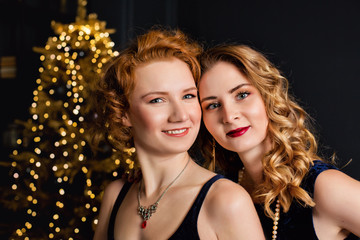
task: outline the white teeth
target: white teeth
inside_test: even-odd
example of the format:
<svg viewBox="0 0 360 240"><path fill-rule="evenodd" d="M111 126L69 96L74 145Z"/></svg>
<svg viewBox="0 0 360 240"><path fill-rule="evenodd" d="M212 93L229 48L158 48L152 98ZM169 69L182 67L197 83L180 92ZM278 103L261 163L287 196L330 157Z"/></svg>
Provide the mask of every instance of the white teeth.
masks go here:
<svg viewBox="0 0 360 240"><path fill-rule="evenodd" d="M166 131L165 132L169 134L180 134L186 131L186 129L180 129L182 130L178 130Z"/></svg>

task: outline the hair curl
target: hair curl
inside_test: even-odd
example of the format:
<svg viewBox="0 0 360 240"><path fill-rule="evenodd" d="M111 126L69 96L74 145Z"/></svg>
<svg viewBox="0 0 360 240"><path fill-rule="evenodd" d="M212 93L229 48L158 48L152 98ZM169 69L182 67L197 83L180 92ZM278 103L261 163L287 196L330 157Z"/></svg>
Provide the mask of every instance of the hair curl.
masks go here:
<svg viewBox="0 0 360 240"><path fill-rule="evenodd" d="M310 118L303 108L298 105L295 100L288 92L288 80L282 76L279 70L261 53L245 45L221 45L207 50L201 57L202 72L205 72L220 61L231 63L237 67L258 90L261 95L265 105L267 116L269 120L268 129L268 134L272 143L272 149L263 157L262 162L264 174L264 182L256 187L253 196L254 199L263 203L267 215L274 218L274 213L270 207L277 197L285 213L288 211L293 200L295 199L301 203L310 206L316 205L313 200L305 190L300 187L302 181L312 164L314 159L320 159L317 153L317 142L310 130ZM239 170L241 166L238 155L223 148L217 144L216 147L216 159L220 168L224 170ZM201 140L202 150L206 160L205 165L208 166L212 158L211 154L211 140L213 139L202 124L201 134Z"/></svg>
<svg viewBox="0 0 360 240"><path fill-rule="evenodd" d="M100 135L105 135L115 149L122 149L128 145L132 140L132 135L129 127L125 126L122 121L123 117L130 108L129 97L132 93L135 86L134 75L135 69L139 66L157 60L175 58L179 59L187 64L195 80L199 80L201 72L200 64L197 58L203 49L199 44L192 40L181 31L177 29L171 30L156 26L139 36L125 49L116 57L109 62L106 66L95 93L96 111L97 115L95 127L95 131Z"/></svg>

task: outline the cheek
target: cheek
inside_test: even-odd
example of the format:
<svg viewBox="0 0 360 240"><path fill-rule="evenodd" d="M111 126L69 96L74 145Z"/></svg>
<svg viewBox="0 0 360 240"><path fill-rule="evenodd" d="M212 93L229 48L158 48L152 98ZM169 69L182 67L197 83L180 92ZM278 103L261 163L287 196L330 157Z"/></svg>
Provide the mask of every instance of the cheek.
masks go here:
<svg viewBox="0 0 360 240"><path fill-rule="evenodd" d="M216 127L215 120L215 116L211 116L211 114L203 113L203 118L204 124L207 129L210 133L210 134L215 136L216 134L215 130L218 129L220 129L220 127Z"/></svg>
<svg viewBox="0 0 360 240"><path fill-rule="evenodd" d="M262 101L261 102L259 101L256 105L256 107L253 107L252 110L251 114L252 114L254 120L256 120L257 124L261 129L264 133L266 136L266 133L268 125L269 120L266 112L265 107Z"/></svg>
<svg viewBox="0 0 360 240"><path fill-rule="evenodd" d="M196 125L200 125L202 114L201 109L199 105L200 104L195 104L191 106L190 105L189 113L192 119L194 124Z"/></svg>
<svg viewBox="0 0 360 240"><path fill-rule="evenodd" d="M150 129L155 128L162 120L164 118L164 114L161 113L161 111L156 111L155 115L153 111L149 111L149 109L139 107L132 109L131 119L133 123L134 121L133 127L136 128L143 127L141 128Z"/></svg>

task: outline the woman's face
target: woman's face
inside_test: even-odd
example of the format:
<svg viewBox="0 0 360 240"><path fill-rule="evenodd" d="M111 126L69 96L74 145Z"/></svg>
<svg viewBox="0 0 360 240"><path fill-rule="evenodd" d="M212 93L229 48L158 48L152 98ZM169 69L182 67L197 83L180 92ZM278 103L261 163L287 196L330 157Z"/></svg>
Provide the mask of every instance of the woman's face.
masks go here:
<svg viewBox="0 0 360 240"><path fill-rule="evenodd" d="M201 107L203 111L203 120L206 127L220 145L229 150L242 154L251 151L265 151L268 147L269 141L265 141L267 137L268 118L266 112L264 103L259 92L238 68L232 64L225 62L218 62L205 73L202 77L199 86L199 91Z"/></svg>
<svg viewBox="0 0 360 240"><path fill-rule="evenodd" d="M201 118L201 110L197 96L197 89L191 72L187 64L176 58L170 59L158 60L139 66L135 69L135 87L133 93L129 96L130 109L124 120L125 125L132 127L132 132L136 148L141 148L149 153L158 154L170 154L183 152L188 150L194 142L197 136L199 130Z"/></svg>

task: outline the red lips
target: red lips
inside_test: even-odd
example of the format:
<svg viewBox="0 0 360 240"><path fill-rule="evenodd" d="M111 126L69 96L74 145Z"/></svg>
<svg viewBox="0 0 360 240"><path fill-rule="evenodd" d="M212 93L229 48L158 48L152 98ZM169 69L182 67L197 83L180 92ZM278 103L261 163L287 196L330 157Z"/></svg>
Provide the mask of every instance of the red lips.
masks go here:
<svg viewBox="0 0 360 240"><path fill-rule="evenodd" d="M234 130L229 131L226 135L230 137L237 137L241 136L247 132L250 127L251 126L247 126L247 127L238 128Z"/></svg>

